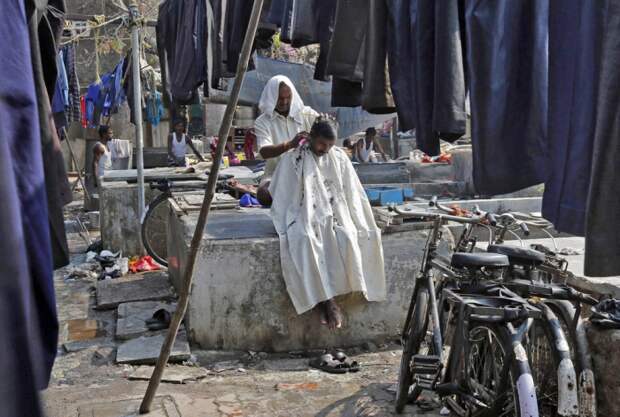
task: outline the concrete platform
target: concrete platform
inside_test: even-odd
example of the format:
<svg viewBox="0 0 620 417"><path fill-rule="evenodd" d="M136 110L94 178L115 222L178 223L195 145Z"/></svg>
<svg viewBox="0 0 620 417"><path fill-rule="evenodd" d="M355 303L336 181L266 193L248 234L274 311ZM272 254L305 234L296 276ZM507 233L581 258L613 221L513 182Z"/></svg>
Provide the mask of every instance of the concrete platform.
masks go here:
<svg viewBox="0 0 620 417"><path fill-rule="evenodd" d="M243 350L282 352L330 347L356 346L368 341L378 343L395 338L400 332L410 300L415 276L420 267L421 258L428 231L422 230L385 235L383 241L388 292L387 301L367 303L359 293L342 297L341 303L345 314L345 328L333 333L318 323L318 317L312 312L298 316L294 310L285 287L280 266L279 242L267 210L240 212L230 211L215 213L209 219L205 237L201 245L194 270L194 281L186 322L191 340L205 349ZM169 268L172 281L178 289L190 241L198 215L171 210L169 225Z"/></svg>

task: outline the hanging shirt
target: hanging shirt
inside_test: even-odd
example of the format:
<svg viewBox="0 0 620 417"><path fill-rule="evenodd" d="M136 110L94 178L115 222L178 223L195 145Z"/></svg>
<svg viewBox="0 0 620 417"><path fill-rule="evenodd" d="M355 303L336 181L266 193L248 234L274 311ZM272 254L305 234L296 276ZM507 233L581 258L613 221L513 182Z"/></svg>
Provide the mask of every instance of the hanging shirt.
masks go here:
<svg viewBox="0 0 620 417"><path fill-rule="evenodd" d="M185 158L186 152L187 142L187 138L186 134L182 134L181 140L177 140L176 132L172 132L172 152L175 157L179 159L181 158Z"/></svg>
<svg viewBox="0 0 620 417"><path fill-rule="evenodd" d="M59 51L57 55L57 59L56 61L58 73L56 82L55 91L52 101L52 112L57 113L64 112L69 105L69 96L68 94L69 88L67 75L64 64L63 51Z"/></svg>
<svg viewBox="0 0 620 417"><path fill-rule="evenodd" d="M28 20L32 11L27 13L25 1L3 2L0 17L0 37L5 45L0 73L0 121L2 136L0 143L0 235L0 263L2 267L2 282L0 288L0 365L2 380L0 391L1 416L42 416L38 391L46 387L57 350L58 327L54 294L49 216L48 211L35 81L33 76L32 49L29 40Z"/></svg>

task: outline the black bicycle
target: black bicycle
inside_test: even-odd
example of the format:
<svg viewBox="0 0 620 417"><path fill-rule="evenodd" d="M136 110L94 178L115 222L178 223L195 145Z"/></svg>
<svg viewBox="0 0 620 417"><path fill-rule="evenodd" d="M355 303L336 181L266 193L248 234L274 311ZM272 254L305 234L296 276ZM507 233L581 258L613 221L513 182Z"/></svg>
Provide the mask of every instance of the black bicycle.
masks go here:
<svg viewBox="0 0 620 417"><path fill-rule="evenodd" d="M529 226L540 228L549 227L549 223L540 219L532 219L519 213L498 215L483 212L476 207L472 212L452 207L444 207L434 199L430 204L448 214L459 213L469 214L473 220L468 221L456 245L455 251L469 253L476 249L477 240L473 232L478 227L487 228L489 233L489 252L508 256L509 266L499 281L486 280L482 288L469 288L468 292L491 294L512 293L525 298L541 312L542 317L532 322L523 341L534 375L534 380L539 382L537 391L540 414L544 416L596 416L594 381L591 361L579 313L581 303L594 304L596 300L567 286L542 281L539 276L566 273L566 263L537 251L503 244L506 233L512 233L521 241L516 231L529 235ZM408 393L407 399L402 391L397 409L404 407L404 403L417 397L419 392ZM524 217L528 222L515 220L515 214Z"/></svg>
<svg viewBox="0 0 620 417"><path fill-rule="evenodd" d="M488 287L485 283L500 280L510 264L507 256L499 254L456 252L448 260L437 252L442 233L442 227L449 221L467 224L481 224L492 220L490 216L459 217L450 215L423 212L418 214L422 218L434 221L425 250L420 274L416 280L412 300L402 334L403 346L396 401L396 411L400 413L408 402L416 399L423 390L431 390L437 393L451 410L461 416L504 416L535 417L539 415L536 391L525 348L523 343L535 319L542 319L542 312L508 289ZM415 214L408 210L407 215Z"/></svg>

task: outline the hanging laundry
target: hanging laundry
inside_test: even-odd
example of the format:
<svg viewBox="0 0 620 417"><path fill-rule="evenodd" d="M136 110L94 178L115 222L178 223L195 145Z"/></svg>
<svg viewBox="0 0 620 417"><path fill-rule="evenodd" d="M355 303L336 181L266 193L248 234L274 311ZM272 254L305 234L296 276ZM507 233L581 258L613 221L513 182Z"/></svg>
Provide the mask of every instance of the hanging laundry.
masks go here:
<svg viewBox="0 0 620 417"><path fill-rule="evenodd" d="M69 107L67 110L67 119L69 123L74 122L81 122L80 97L80 87L77 72L76 51L75 44L70 44L65 46L62 50L63 51L64 65L67 75L68 81Z"/></svg>
<svg viewBox="0 0 620 417"><path fill-rule="evenodd" d="M164 114L164 110L162 100L162 94L156 91L152 91L154 92L150 92L146 99L146 115L148 122L152 124L153 126L157 126Z"/></svg>
<svg viewBox="0 0 620 417"><path fill-rule="evenodd" d="M296 48L305 46L319 42L319 38L317 20L317 4L318 0L311 0L299 1L287 0L283 8L283 13L281 21L281 40Z"/></svg>
<svg viewBox="0 0 620 417"><path fill-rule="evenodd" d="M388 114L396 112L395 106L389 78L387 62L387 33L393 29L387 27L387 6L385 0L367 0L369 9L365 47L364 78L362 86L362 108L370 113L379 114Z"/></svg>
<svg viewBox="0 0 620 417"><path fill-rule="evenodd" d="M69 90L67 74L65 68L63 55L63 51L58 51L56 63L58 76L55 85L54 95L52 101L52 113L64 113L69 104Z"/></svg>
<svg viewBox="0 0 620 417"><path fill-rule="evenodd" d="M51 31L57 25L54 16L46 16L45 7L37 9L43 2L26 1L22 2L4 2L0 19L0 37L8 46L3 52L3 64L0 68L0 96L11 100L0 100L0 125L3 129L0 144L0 212L0 259L4 277L0 291L0 353L0 367L3 377L0 399L3 416L43 416L38 391L47 387L57 348L58 326L54 295L49 214L42 151L43 144L51 143L51 138L42 139L39 127L39 99L47 98L47 109L55 87L56 75L47 77L41 64L42 55L40 49L52 45L46 58L50 56L54 72L56 52ZM38 23L42 17L48 28L42 28L39 42ZM58 8L59 14L65 10L62 6L51 0L50 5ZM39 72L34 73L34 64Z"/></svg>
<svg viewBox="0 0 620 417"><path fill-rule="evenodd" d="M253 3L251 0L228 0L226 6L226 11L224 39L224 46L225 52L222 58L230 76L234 76L236 71L239 57L241 53L242 46L248 26ZM253 49L267 49L271 47L272 43L272 38L275 32L272 28L258 28L253 45ZM249 70L254 69L254 64L252 59L248 65ZM264 2L265 11L269 11L268 10L268 2ZM266 17L266 12L262 16Z"/></svg>
<svg viewBox="0 0 620 417"><path fill-rule="evenodd" d="M80 111L81 125L84 129L88 127L88 121L86 109L86 100L85 96L80 96L80 101L79 99L80 105Z"/></svg>
<svg viewBox="0 0 620 417"><path fill-rule="evenodd" d="M99 118L95 119L95 112L96 104L99 98L100 92L102 88L101 79L89 85L87 89L87 92L84 98L85 100L85 107L86 119L88 123L88 127L97 127L99 124Z"/></svg>
<svg viewBox="0 0 620 417"><path fill-rule="evenodd" d="M467 69L472 115L473 175L476 189L480 194L491 195L508 193L541 183L547 179L549 167L547 144L548 41L548 1L508 1L482 0L466 2L465 20L467 41Z"/></svg>
<svg viewBox="0 0 620 417"><path fill-rule="evenodd" d="M102 75L101 78L88 86L85 98L86 104L86 115L89 127L95 127L99 126L102 115L108 117L112 114L117 113L120 105L124 102L125 98L122 81L123 79L123 67L125 69L124 58L122 58L112 71Z"/></svg>
<svg viewBox="0 0 620 417"><path fill-rule="evenodd" d="M602 35L599 84L596 110L597 114L592 156L592 165L586 215L585 274L589 276L620 276L620 238L619 240L620 224L617 218L620 207L618 196L620 192L619 186L618 169L620 165L620 149L618 145L620 138L620 79L620 47L620 0L608 0L601 2L604 13L601 27Z"/></svg>
<svg viewBox="0 0 620 417"><path fill-rule="evenodd" d="M596 104L601 55L600 51L602 42L603 2L564 1L554 0L550 2L549 17L549 101L548 128L549 156L551 161L550 174L545 184L542 212L543 216L554 224L555 230L583 236L585 232L586 206L590 181L591 164L596 118Z"/></svg>
<svg viewBox="0 0 620 417"><path fill-rule="evenodd" d="M328 55L326 73L335 77L353 81L361 82L364 78L364 46L367 30L367 25L369 9L369 5L368 0L339 0L337 4L335 15L334 30ZM351 22L357 22L357 24L351 24Z"/></svg>
<svg viewBox="0 0 620 417"><path fill-rule="evenodd" d="M416 146L428 155L438 155L440 151L440 138L452 142L463 135L466 129L466 118L465 103L466 99L465 71L463 57L464 52L461 37L461 22L464 12L461 2L446 0L435 1L423 0L402 0L388 1L382 0L387 8L387 22L382 25L394 29L388 31L386 38L390 80L399 119L399 127L402 132L416 128Z"/></svg>
<svg viewBox="0 0 620 417"><path fill-rule="evenodd" d="M318 40L320 45L320 51L315 68L314 79L322 81L329 81L329 77L327 73L327 64L332 36L334 31L334 27L337 1L328 0L315 0L315 12L317 17L316 24L318 36Z"/></svg>
<svg viewBox="0 0 620 417"><path fill-rule="evenodd" d="M166 102L173 102L177 104L193 104L197 98L196 89L209 79L207 72L206 55L209 29L207 25L206 1L190 0L169 0L159 5L159 12L156 30L158 53L162 70L162 77L164 84L164 93Z"/></svg>

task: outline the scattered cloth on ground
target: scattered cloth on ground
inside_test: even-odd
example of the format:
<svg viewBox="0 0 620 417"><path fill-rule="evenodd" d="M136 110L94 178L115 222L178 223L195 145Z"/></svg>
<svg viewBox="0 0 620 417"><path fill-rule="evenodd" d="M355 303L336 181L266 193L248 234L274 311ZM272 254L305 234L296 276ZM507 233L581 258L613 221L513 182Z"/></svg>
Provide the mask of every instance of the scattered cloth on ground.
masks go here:
<svg viewBox="0 0 620 417"><path fill-rule="evenodd" d="M132 257L129 261L129 272L135 273L160 270L161 268L151 257L147 255L148 256L136 257Z"/></svg>
<svg viewBox="0 0 620 417"><path fill-rule="evenodd" d="M592 307L592 315L590 318L591 322L603 327L610 328L620 329L620 300L616 299L607 299L598 303L596 306Z"/></svg>
<svg viewBox="0 0 620 417"><path fill-rule="evenodd" d="M248 193L245 193L241 198L238 204L242 207L263 207L255 197Z"/></svg>
<svg viewBox="0 0 620 417"><path fill-rule="evenodd" d="M305 312L320 302L351 292L362 292L368 301L380 301L385 299L386 292L381 233L375 223L371 207L364 190L347 155L339 148L333 148L326 156L316 157L307 145L303 145L295 150L283 155L271 182L270 189L273 199L271 213L274 224L280 238L280 254L283 273L288 292L298 314Z"/></svg>

